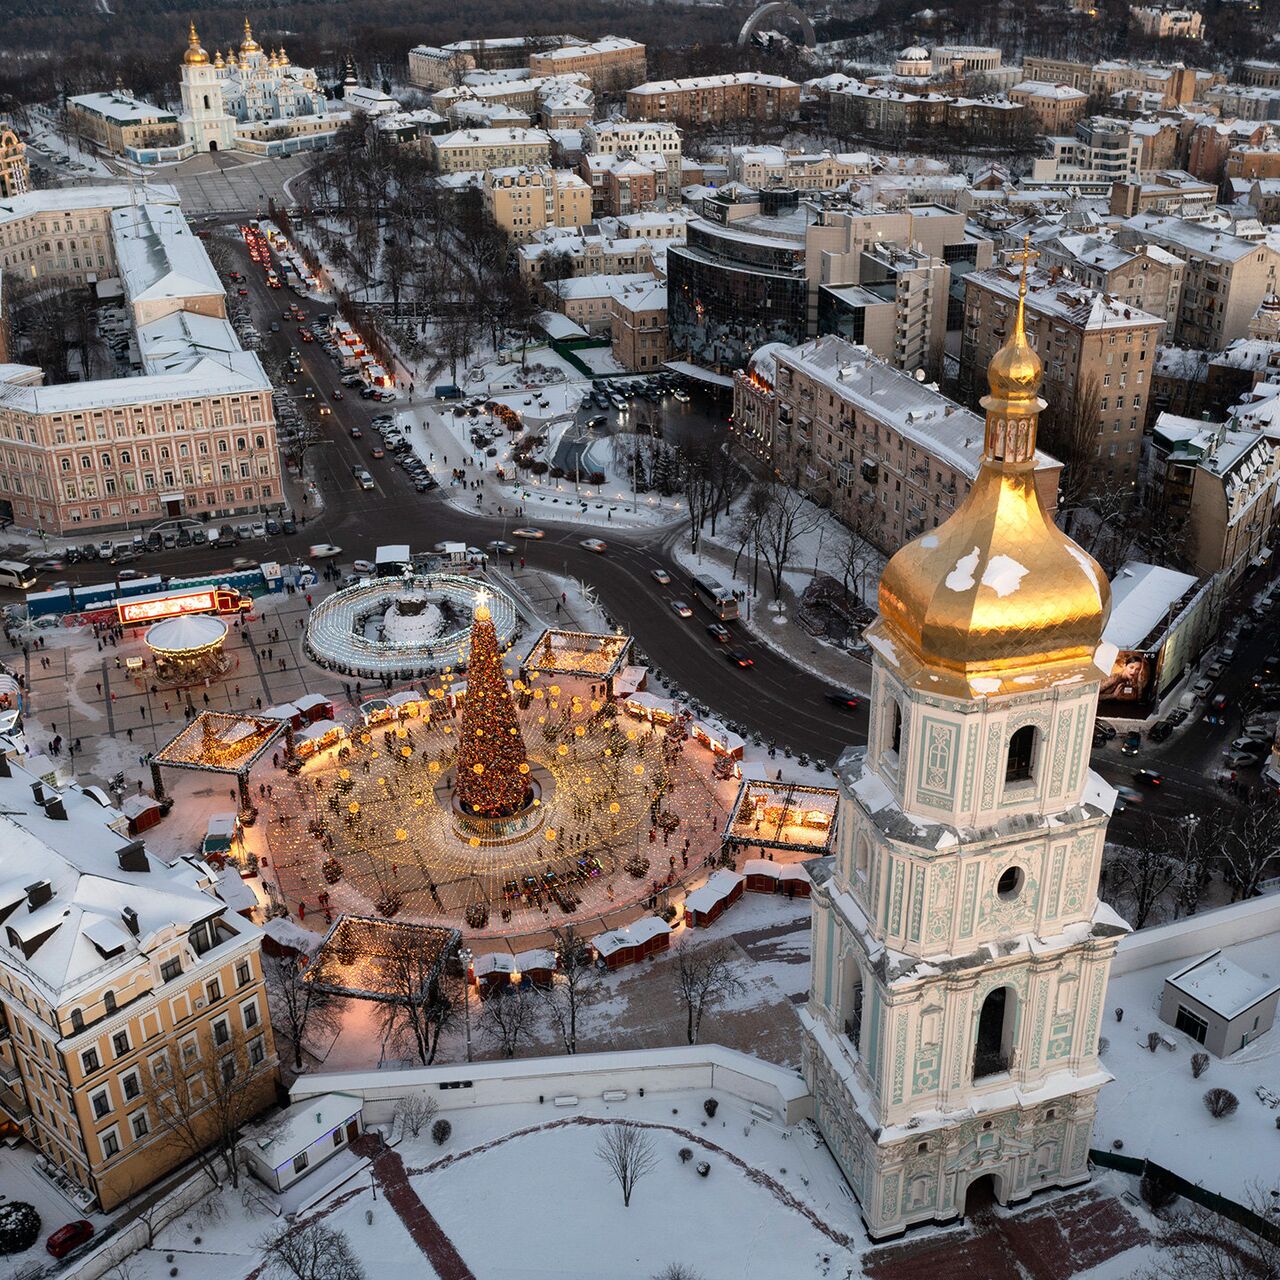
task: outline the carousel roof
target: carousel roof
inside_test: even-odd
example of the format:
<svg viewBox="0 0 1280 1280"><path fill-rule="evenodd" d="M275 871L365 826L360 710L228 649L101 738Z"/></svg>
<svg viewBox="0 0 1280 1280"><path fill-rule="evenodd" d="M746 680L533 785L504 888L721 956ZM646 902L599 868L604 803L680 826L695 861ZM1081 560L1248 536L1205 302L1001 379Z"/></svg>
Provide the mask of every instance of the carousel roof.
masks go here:
<svg viewBox="0 0 1280 1280"><path fill-rule="evenodd" d="M145 636L145 642L152 651L168 654L179 654L195 652L209 648L223 641L228 631L228 625L221 619L213 616L192 614L164 620L149 628Z"/></svg>

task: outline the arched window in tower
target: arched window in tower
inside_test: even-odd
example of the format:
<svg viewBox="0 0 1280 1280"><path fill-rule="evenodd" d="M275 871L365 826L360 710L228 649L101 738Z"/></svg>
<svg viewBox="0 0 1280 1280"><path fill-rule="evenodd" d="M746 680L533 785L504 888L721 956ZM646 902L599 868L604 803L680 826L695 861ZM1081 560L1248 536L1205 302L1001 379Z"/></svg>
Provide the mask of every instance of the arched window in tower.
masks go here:
<svg viewBox="0 0 1280 1280"><path fill-rule="evenodd" d="M979 1016L974 1051L973 1080L1011 1069L1013 1030L1016 1013L1016 993L1009 987L1001 986L990 991L983 1002Z"/></svg>
<svg viewBox="0 0 1280 1280"><path fill-rule="evenodd" d="M844 1031L853 1048L860 1052L860 1041L864 992L864 986L861 968L853 954L847 954L843 959L840 1013L844 1020Z"/></svg>
<svg viewBox="0 0 1280 1280"><path fill-rule="evenodd" d="M864 880L869 876L870 843L865 835L859 835L855 849L855 872L858 877Z"/></svg>
<svg viewBox="0 0 1280 1280"><path fill-rule="evenodd" d="M902 725L903 718L901 705L896 698L891 698L886 709L886 726L887 730L884 751L899 755L901 747Z"/></svg>
<svg viewBox="0 0 1280 1280"><path fill-rule="evenodd" d="M203 105L205 110L210 110L210 101L209 97L206 93L203 97Z"/></svg>
<svg viewBox="0 0 1280 1280"><path fill-rule="evenodd" d="M1006 783L1030 780L1032 776L1036 731L1034 725L1025 725L1016 731L1009 740L1006 768Z"/></svg>

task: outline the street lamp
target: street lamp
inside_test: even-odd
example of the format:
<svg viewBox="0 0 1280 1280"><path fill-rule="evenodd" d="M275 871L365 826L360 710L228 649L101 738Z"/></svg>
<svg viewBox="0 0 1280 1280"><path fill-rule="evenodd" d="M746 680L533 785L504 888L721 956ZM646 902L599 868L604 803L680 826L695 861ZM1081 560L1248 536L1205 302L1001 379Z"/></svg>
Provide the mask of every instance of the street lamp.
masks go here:
<svg viewBox="0 0 1280 1280"><path fill-rule="evenodd" d="M472 1050L469 1011L470 978L473 953L469 948L463 946L459 953L464 969L464 1015L466 1050L466 1060L469 1064L472 1060Z"/></svg>

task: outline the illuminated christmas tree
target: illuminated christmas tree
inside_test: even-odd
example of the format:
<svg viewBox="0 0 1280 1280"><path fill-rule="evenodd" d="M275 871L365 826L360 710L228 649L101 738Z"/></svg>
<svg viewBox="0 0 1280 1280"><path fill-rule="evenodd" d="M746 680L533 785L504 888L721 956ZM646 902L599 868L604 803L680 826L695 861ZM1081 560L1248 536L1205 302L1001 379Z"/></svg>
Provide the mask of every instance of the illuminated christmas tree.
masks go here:
<svg viewBox="0 0 1280 1280"><path fill-rule="evenodd" d="M530 798L529 766L511 692L506 681L496 633L489 608L481 603L475 610L470 642L470 658L457 761L457 798L465 815L487 818L503 818L524 809Z"/></svg>

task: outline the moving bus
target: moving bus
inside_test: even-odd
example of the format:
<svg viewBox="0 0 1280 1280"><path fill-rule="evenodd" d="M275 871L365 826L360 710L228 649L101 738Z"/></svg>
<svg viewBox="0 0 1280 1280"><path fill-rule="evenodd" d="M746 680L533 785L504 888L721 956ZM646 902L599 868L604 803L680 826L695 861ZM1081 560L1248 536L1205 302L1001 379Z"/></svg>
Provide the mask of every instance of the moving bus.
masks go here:
<svg viewBox="0 0 1280 1280"><path fill-rule="evenodd" d="M0 587L8 587L25 590L33 586L37 580L38 572L31 566L23 562L4 560L0 562Z"/></svg>
<svg viewBox="0 0 1280 1280"><path fill-rule="evenodd" d="M733 593L708 575L696 575L691 578L691 586L696 597L721 621L727 621L735 619L739 616L738 603Z"/></svg>

